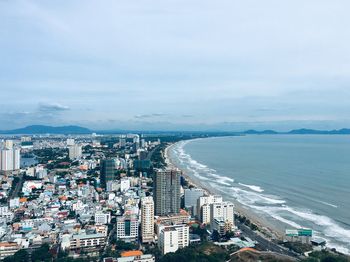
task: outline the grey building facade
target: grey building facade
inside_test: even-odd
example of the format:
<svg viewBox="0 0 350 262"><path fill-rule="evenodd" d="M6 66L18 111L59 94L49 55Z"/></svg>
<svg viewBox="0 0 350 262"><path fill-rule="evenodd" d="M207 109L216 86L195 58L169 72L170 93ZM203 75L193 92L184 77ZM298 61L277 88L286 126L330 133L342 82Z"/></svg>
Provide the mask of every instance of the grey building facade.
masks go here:
<svg viewBox="0 0 350 262"><path fill-rule="evenodd" d="M154 177L154 192L155 214L158 215L163 216L163 215L179 213L180 209L181 201L180 190L181 184L180 186L181 171L177 170L158 170Z"/></svg>

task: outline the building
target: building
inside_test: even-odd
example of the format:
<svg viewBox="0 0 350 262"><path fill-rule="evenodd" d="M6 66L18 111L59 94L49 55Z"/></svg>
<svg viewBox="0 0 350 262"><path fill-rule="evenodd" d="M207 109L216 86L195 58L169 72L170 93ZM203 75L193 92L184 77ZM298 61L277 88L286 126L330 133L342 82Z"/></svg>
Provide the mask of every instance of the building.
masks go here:
<svg viewBox="0 0 350 262"><path fill-rule="evenodd" d="M204 204L201 208L200 212L201 222L204 224L210 224L211 220L211 205L209 204Z"/></svg>
<svg viewBox="0 0 350 262"><path fill-rule="evenodd" d="M67 249L71 250L82 249L100 249L104 247L106 239L106 237L104 234L96 233L94 234L78 234L70 236L68 235L63 237L61 242L61 246L63 250L67 250Z"/></svg>
<svg viewBox="0 0 350 262"><path fill-rule="evenodd" d="M184 225L164 226L160 229L160 230L158 238L158 246L161 251L163 255L171 252L175 252L179 249L186 247L189 245L189 226L182 224Z"/></svg>
<svg viewBox="0 0 350 262"><path fill-rule="evenodd" d="M4 143L4 148L12 149L13 147L13 143L14 145L13 140L5 140Z"/></svg>
<svg viewBox="0 0 350 262"><path fill-rule="evenodd" d="M100 225L109 224L111 219L111 217L110 213L96 212L95 215L95 224Z"/></svg>
<svg viewBox="0 0 350 262"><path fill-rule="evenodd" d="M223 222L226 224L226 228L228 232L232 230L234 226L234 204L230 202L222 202L220 203L215 203L211 204L211 216L210 214L211 220L211 226L213 230L214 228L214 222L215 220ZM231 227L229 231L228 228L227 227Z"/></svg>
<svg viewBox="0 0 350 262"><path fill-rule="evenodd" d="M128 242L137 241L138 237L138 225L139 225L137 217L132 215L126 215L128 216L118 217L117 220L117 238L118 240L122 240Z"/></svg>
<svg viewBox="0 0 350 262"><path fill-rule="evenodd" d="M103 159L101 163L101 182L103 187L106 188L106 186L109 181L113 181L115 178L115 160L113 159Z"/></svg>
<svg viewBox="0 0 350 262"><path fill-rule="evenodd" d="M156 172L154 180L154 189L155 211L156 215L165 215L173 213L179 213L180 209L180 204L181 200L180 195L180 190L181 184L180 186L181 171L175 170L168 170L162 171L160 170Z"/></svg>
<svg viewBox="0 0 350 262"><path fill-rule="evenodd" d="M131 186L129 178L125 177L123 178L121 178L120 183L120 190L121 192L125 192L125 191L129 190L130 186Z"/></svg>
<svg viewBox="0 0 350 262"><path fill-rule="evenodd" d="M143 255L123 256L122 254L122 257L116 258L108 257L110 258L104 258L103 262L155 262L155 258L153 255L149 254L141 254ZM135 252L136 254L136 250L131 252Z"/></svg>
<svg viewBox="0 0 350 262"><path fill-rule="evenodd" d="M0 171L5 172L17 170L21 169L20 168L20 149L11 147L11 148L6 147L1 149L0 150Z"/></svg>
<svg viewBox="0 0 350 262"><path fill-rule="evenodd" d="M79 145L74 144L74 145L68 147L69 151L69 158L72 160L80 159L82 155L82 147L83 146Z"/></svg>
<svg viewBox="0 0 350 262"><path fill-rule="evenodd" d="M152 197L145 197L142 199L141 206L141 232L142 242L145 243L153 242L154 236L154 202Z"/></svg>
<svg viewBox="0 0 350 262"><path fill-rule="evenodd" d="M20 248L17 243L5 242L0 242L0 260L2 260L6 257L14 255Z"/></svg>
<svg viewBox="0 0 350 262"><path fill-rule="evenodd" d="M197 216L197 203L200 196L201 198L204 194L204 190L199 188L192 188L188 189L185 189L184 192L184 196L185 206L186 208L191 210L192 217L193 216Z"/></svg>
<svg viewBox="0 0 350 262"><path fill-rule="evenodd" d="M75 144L75 139L71 138L68 138L66 141L67 146L69 147L70 146L74 146Z"/></svg>
<svg viewBox="0 0 350 262"><path fill-rule="evenodd" d="M221 236L225 235L228 232L232 231L232 226L231 222L230 222L226 220L226 221L222 218L215 218L213 221L212 225L212 229L213 231L216 230L220 235Z"/></svg>
<svg viewBox="0 0 350 262"><path fill-rule="evenodd" d="M168 226L180 224L188 224L190 221L190 215L183 210L181 210L181 213L177 214L172 214L165 216L161 216L156 218L156 233L159 234L159 231L162 226Z"/></svg>
<svg viewBox="0 0 350 262"><path fill-rule="evenodd" d="M198 198L197 203L197 213L200 217L201 222L205 224L209 224L211 221L211 216L210 218L211 213L210 211L211 207L210 205L214 203L220 203L223 201L222 196L218 195L210 195L208 196L203 196Z"/></svg>

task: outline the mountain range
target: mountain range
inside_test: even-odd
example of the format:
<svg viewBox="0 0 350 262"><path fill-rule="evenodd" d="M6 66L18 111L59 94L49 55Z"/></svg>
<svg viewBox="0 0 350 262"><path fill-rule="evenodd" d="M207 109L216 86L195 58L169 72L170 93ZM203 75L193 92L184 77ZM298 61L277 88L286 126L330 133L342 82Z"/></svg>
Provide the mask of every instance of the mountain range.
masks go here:
<svg viewBox="0 0 350 262"><path fill-rule="evenodd" d="M92 131L88 129L83 127L70 125L71 126L60 126L56 127L54 126L36 125L32 125L26 127L17 129L0 131L0 134L87 134L92 133Z"/></svg>
<svg viewBox="0 0 350 262"><path fill-rule="evenodd" d="M68 126L57 126L35 125L31 125L26 127L17 129L0 131L0 134L61 134L89 134L94 132L99 133L108 133L110 134L114 132L110 130L108 131L94 131L84 127L76 126L72 125ZM346 134L350 134L350 129L345 128L336 130L320 130L308 129L302 128L304 129L298 129L292 130L288 132L280 132L272 130L265 130L261 131L255 130L249 130L241 132L220 132L220 133L229 135L230 134L248 134L246 135L253 134L265 135L282 134L325 134L329 135ZM122 133L133 132L131 131L124 131L116 130L117 133ZM218 133L216 132L211 132L201 132L204 133Z"/></svg>

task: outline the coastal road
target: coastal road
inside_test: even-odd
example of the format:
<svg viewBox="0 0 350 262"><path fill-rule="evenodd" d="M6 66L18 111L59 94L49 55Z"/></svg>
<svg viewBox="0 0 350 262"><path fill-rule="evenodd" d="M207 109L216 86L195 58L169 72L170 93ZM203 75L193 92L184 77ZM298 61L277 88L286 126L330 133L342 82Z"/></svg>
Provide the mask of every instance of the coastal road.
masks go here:
<svg viewBox="0 0 350 262"><path fill-rule="evenodd" d="M293 252L288 249L281 246L261 236L255 232L250 228L244 224L242 223L237 222L236 224L238 228L242 233L242 235L248 237L254 241L256 241L261 248L265 251L268 251L277 253L295 258L299 258L299 255Z"/></svg>

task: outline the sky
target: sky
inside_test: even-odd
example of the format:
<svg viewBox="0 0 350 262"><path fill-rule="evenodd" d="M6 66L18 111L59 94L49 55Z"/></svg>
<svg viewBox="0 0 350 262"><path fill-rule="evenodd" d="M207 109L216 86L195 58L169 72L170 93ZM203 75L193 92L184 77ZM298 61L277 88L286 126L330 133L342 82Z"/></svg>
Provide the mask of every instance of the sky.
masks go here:
<svg viewBox="0 0 350 262"><path fill-rule="evenodd" d="M94 129L185 130L212 130L237 131L251 128L285 130L296 128L336 129L350 126L350 18L348 14L350 4L349 0L247 0L243 1L229 0L117 0L91 1L87 0L55 1L0 0L0 129L6 130L33 124L62 125L79 125Z"/></svg>

